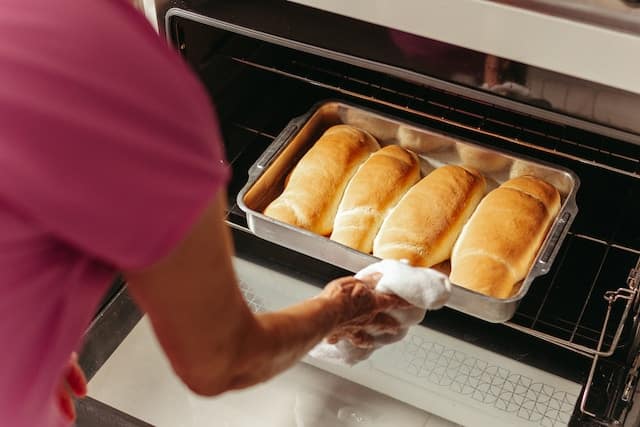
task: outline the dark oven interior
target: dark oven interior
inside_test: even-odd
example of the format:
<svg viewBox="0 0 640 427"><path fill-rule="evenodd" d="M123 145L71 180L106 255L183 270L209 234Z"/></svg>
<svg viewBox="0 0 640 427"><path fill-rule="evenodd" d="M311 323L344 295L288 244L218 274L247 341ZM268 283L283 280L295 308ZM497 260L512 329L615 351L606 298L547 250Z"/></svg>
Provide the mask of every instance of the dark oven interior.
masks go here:
<svg viewBox="0 0 640 427"><path fill-rule="evenodd" d="M347 272L258 239L248 231L244 214L236 205L236 196L247 180L247 171L290 120L308 111L315 102L330 99L342 99L487 145L534 157L569 168L579 175L581 183L577 201L579 212L550 272L537 279L512 320L506 325L489 324L448 309L428 314L424 325L587 385L594 350L616 346L612 356L599 359L586 406L601 420L619 419L625 408L623 396L636 346L635 302L620 298L611 304L612 308L605 330L601 335L609 303L604 298L606 292L628 287L626 280L640 258L640 146L558 122L545 120L422 84L413 83L380 71L375 71L222 29L174 15L168 27L168 36L201 78L217 107L224 136L227 157L233 168L233 177L228 188L228 221L233 226L237 254L304 277L318 285ZM616 338L626 306L630 309L620 339ZM577 406L573 415L576 422L584 418Z"/></svg>

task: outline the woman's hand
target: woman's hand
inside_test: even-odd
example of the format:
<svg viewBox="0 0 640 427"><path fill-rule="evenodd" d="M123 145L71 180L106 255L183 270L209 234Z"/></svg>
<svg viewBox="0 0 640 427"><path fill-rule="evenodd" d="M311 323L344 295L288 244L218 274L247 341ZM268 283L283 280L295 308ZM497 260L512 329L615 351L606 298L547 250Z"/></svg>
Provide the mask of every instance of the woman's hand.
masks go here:
<svg viewBox="0 0 640 427"><path fill-rule="evenodd" d="M366 336L359 333L360 329L374 325L382 326L380 312L408 304L397 297L374 292L378 277L370 277L360 280L350 277L337 280L329 284L319 296L277 311L255 314L251 312L239 289L232 262L233 247L230 232L224 221L226 214L226 194L220 191L181 243L163 260L143 270L124 272L132 296L149 317L160 343L165 350L174 370L190 389L201 395L214 396L229 390L243 388L265 381L296 363L324 338L330 335L355 337L363 335L360 344L364 344Z"/></svg>
<svg viewBox="0 0 640 427"><path fill-rule="evenodd" d="M87 385L86 378L78 363L78 358L75 352L71 354L67 367L66 367L56 391L56 401L63 416L67 421L72 422L76 419L76 415L75 407L73 398L80 398L86 396L87 390Z"/></svg>
<svg viewBox="0 0 640 427"><path fill-rule="evenodd" d="M334 302L339 308L342 317L337 327L327 336L327 341L333 345L341 339L347 339L354 345L358 347L369 348L373 346L374 338L371 333L384 333L393 334L398 333L401 326L394 318L383 312L389 310L411 307L409 303L395 295L379 293L375 291L375 287L382 275L374 274L360 280L353 277L346 277L335 280L328 284L319 296Z"/></svg>

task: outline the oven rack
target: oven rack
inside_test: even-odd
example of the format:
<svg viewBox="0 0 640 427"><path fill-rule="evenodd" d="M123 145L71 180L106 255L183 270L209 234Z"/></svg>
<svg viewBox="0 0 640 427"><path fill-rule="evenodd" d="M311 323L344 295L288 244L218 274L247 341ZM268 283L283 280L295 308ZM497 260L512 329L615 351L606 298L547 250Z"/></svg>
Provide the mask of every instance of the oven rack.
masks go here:
<svg viewBox="0 0 640 427"><path fill-rule="evenodd" d="M616 152L611 146L621 145L619 141L609 138L594 138L594 134L572 127L554 123L547 123L554 133L546 133L544 129L534 126L529 128L522 122L541 123L531 116L510 113L494 105L482 103L486 110L484 114L466 110L460 106L454 106L461 103L459 95L452 105L450 101L453 96L447 96L446 92L433 88L422 87L418 93L393 89L400 81L402 85L412 84L390 76L382 76L382 81L373 83L367 80L320 67L297 59L281 61L277 64L263 64L258 58L230 57L233 61L326 88L347 96L405 111L412 114L453 126L459 130L463 129L485 135L491 138L575 161L635 178L640 178L640 147L630 143L627 148ZM420 104L422 108L415 108L415 104ZM278 61L278 56L269 59ZM517 120L508 120L509 116Z"/></svg>
<svg viewBox="0 0 640 427"><path fill-rule="evenodd" d="M508 148L519 147L529 152L562 158L583 164L589 168L617 174L631 180L640 179L640 148L630 143L603 137L561 124L541 121L532 117L511 112L489 104L474 101L436 89L415 84L383 74L276 46L264 44L258 48L238 53L237 45L232 54L216 53L215 62L228 61L258 72L271 74L284 81L291 80L302 82L327 97L343 96L414 117L420 117L432 124L444 125L454 133L464 131L500 142ZM601 255L593 262L599 266L590 281L586 295L579 308L580 316L573 322L548 322L540 316L547 304L546 297L558 284L558 276L552 273L539 308L530 313L520 310L507 326L594 359L612 354L623 340L623 330L630 314L635 312L637 297L635 288L625 287L617 288L614 283L607 284L606 305L601 308L602 321L599 327L586 324L583 318L600 288L601 273L609 259L621 253L637 261L640 257L640 249L592 235L571 230L563 246L578 245L587 242L595 246ZM277 132L278 125L271 130L251 124L252 120L242 117L233 117L233 127L271 141ZM559 255L557 263L562 265L564 257L571 251L566 247ZM241 214L234 206L235 218L240 218ZM625 278L620 278L621 286Z"/></svg>
<svg viewBox="0 0 640 427"><path fill-rule="evenodd" d="M579 329L579 321L572 327L569 339L563 339L548 333L541 332L533 327L527 327L512 321L504 323L509 327L590 357L608 357L614 354L622 336L623 329L631 313L637 313L640 299L640 280L638 276L640 272L640 252L624 248L639 255L635 268L631 269L626 281L626 287L621 287L614 290L609 290L604 293L603 297L607 304L601 330L591 330L592 334L597 334L596 347L580 344L574 341ZM609 335L610 341L606 343L607 333L610 329L611 316L616 304L622 305L622 313L613 330L613 335ZM591 295L604 261L604 257L592 284L587 295ZM532 320L532 326L539 322L539 317L542 307L540 309ZM588 307L589 297L580 310L581 316ZM607 350L602 350L603 345L607 346ZM577 236L570 232L568 236ZM552 280L552 287L555 280L555 276ZM617 246L612 244L606 248ZM522 317L528 316L518 314Z"/></svg>

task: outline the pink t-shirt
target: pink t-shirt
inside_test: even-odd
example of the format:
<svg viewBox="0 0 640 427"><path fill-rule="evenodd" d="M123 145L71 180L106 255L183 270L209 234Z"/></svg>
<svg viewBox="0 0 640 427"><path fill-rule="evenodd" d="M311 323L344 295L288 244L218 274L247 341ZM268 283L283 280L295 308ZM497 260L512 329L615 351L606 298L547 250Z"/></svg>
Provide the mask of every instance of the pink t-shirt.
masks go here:
<svg viewBox="0 0 640 427"><path fill-rule="evenodd" d="M77 348L99 302L118 269L135 269L149 266L164 257L180 241L228 177L219 130L207 94L176 53L171 50L127 0L0 0L0 411L0 425L14 427L55 426L64 424L53 401L53 392L71 352Z"/></svg>

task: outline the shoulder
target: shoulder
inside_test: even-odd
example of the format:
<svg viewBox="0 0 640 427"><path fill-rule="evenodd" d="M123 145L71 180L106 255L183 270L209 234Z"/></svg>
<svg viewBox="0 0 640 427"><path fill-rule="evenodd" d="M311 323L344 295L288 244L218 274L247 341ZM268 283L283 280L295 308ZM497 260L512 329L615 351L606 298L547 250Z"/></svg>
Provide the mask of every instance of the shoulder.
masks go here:
<svg viewBox="0 0 640 427"><path fill-rule="evenodd" d="M12 83L0 100L0 108L32 116L38 111L35 106L48 116L63 111L86 115L91 109L98 114L161 117L173 109L173 115L190 118L195 124L206 124L213 115L209 100L200 83L177 53L159 36L145 18L125 0L2 0L3 11L0 15L0 81L8 81ZM15 109L21 105L29 107L21 113Z"/></svg>
<svg viewBox="0 0 640 427"><path fill-rule="evenodd" d="M154 31L141 14L137 11L125 0L95 0L89 1L67 0L57 0L53 2L46 0L3 0L0 31L4 35L0 42L5 45L9 43L34 49L40 49L42 53L62 53L65 49L88 53L90 47L98 48L117 44L123 40L136 41L142 37L152 36Z"/></svg>
<svg viewBox="0 0 640 427"><path fill-rule="evenodd" d="M4 81L12 81L16 88L22 85L32 89L34 82L46 92L47 85L65 84L84 90L112 90L115 85L124 90L129 87L142 91L175 92L175 97L186 92L185 98L201 88L181 59L155 31L142 14L132 7L127 0L56 0L2 0L3 11L0 17L0 77Z"/></svg>

